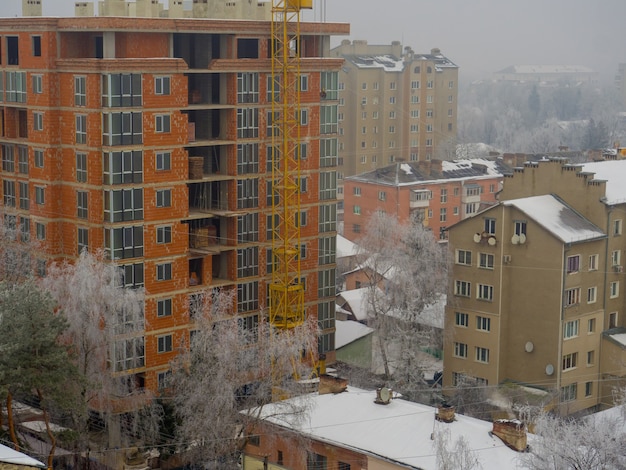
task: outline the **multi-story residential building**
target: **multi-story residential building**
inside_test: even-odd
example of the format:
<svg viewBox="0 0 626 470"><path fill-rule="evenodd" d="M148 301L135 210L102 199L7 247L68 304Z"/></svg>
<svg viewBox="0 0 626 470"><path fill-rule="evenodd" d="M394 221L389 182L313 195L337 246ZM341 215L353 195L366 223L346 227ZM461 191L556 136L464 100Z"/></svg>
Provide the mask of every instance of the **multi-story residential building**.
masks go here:
<svg viewBox="0 0 626 470"><path fill-rule="evenodd" d="M599 74L590 68L585 66L575 65L513 65L501 70L493 73L493 79L497 81L530 82L548 84L552 86L556 84L566 84L597 83Z"/></svg>
<svg viewBox="0 0 626 470"><path fill-rule="evenodd" d="M427 161L433 158L440 158L443 148L453 148L456 142L457 120L458 66L443 55L439 49L432 49L430 53L420 54L396 41L389 45L368 45L365 40L352 41L345 40L330 52L335 56L342 57L346 61L339 74L339 181L339 198L342 193L342 178L384 167L396 161Z"/></svg>
<svg viewBox="0 0 626 470"><path fill-rule="evenodd" d="M0 18L0 146L2 153L2 210L5 223L42 244L36 260L41 275L51 260L76 258L82 249L103 251L122 270L125 287L145 287L145 329L138 338L121 338L114 348L112 362L115 373L134 376L139 385L156 391L168 376L168 364L194 328L188 305L201 290L222 287L237 289L237 309L243 328L255 328L268 303L267 291L272 265L268 260L272 234L271 169L277 158L272 149L270 20L95 17L63 18ZM337 74L343 60L329 57L330 35L349 33L348 24L300 23L301 119L300 229L302 282L306 282L305 313L321 322L320 351L333 361L334 328L337 129Z"/></svg>
<svg viewBox="0 0 626 470"><path fill-rule="evenodd" d="M445 325L447 342L444 347L444 388L456 385L462 378L472 377L477 383L495 385L509 381L560 393L555 403L562 414L612 404L612 387L626 378L626 347L624 323L625 302L623 265L626 246L622 224L626 217L626 192L623 185L626 161L610 161L571 165L562 159L555 158L527 163L505 178L498 204L456 224L449 228L449 246L454 259L451 271Z"/></svg>
<svg viewBox="0 0 626 470"><path fill-rule="evenodd" d="M412 214L417 212L425 225L431 229L436 237L441 240L447 239L446 228L462 219L473 215L486 205L495 203L497 193L502 187L503 174L509 173L513 170L500 158L479 158L454 161L443 161L436 159L429 161L395 163L379 169L345 179L344 210L344 236L351 240L357 240L365 229L371 214L380 211L395 215L400 222L407 221Z"/></svg>

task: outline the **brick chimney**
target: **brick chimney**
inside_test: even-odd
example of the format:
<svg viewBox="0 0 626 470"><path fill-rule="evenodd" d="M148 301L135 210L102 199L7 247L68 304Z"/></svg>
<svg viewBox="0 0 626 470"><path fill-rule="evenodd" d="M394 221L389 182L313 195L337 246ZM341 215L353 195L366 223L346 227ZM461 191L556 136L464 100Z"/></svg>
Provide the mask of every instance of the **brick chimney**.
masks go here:
<svg viewBox="0 0 626 470"><path fill-rule="evenodd" d="M429 161L422 160L418 161L418 170L426 176L429 176L431 171L431 162Z"/></svg>
<svg viewBox="0 0 626 470"><path fill-rule="evenodd" d="M493 422L493 426L492 433L498 437L510 448L519 452L525 451L527 447L527 437L525 424L518 420L509 420L502 419Z"/></svg>
<svg viewBox="0 0 626 470"><path fill-rule="evenodd" d="M318 391L319 395L329 394L331 393L335 394L344 392L347 388L348 380L346 379L336 377L326 374L322 374L319 378L319 384Z"/></svg>
<svg viewBox="0 0 626 470"><path fill-rule="evenodd" d="M452 423L455 419L455 407L444 403L438 407L436 416L435 417L437 421L448 423Z"/></svg>
<svg viewBox="0 0 626 470"><path fill-rule="evenodd" d="M431 159L431 174L436 172L438 173L442 173L443 166L442 161L437 159L433 159L432 161Z"/></svg>

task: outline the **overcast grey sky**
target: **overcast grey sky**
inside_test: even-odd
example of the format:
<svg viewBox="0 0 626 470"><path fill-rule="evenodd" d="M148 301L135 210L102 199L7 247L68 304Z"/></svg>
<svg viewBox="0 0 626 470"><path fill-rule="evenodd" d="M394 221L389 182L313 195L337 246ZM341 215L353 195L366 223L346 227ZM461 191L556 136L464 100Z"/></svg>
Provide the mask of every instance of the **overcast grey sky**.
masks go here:
<svg viewBox="0 0 626 470"><path fill-rule="evenodd" d="M351 23L351 39L366 39L371 44L389 43L398 39L418 52L427 52L435 46L460 66L462 79L487 78L493 72L512 64L553 64L586 65L601 73L605 79L611 79L617 70L618 63L626 61L626 45L623 30L626 13L626 0L313 0L316 8L313 14L305 15L309 19L346 22ZM44 15L72 16L74 0L43 0ZM17 0L0 0L0 16L15 16L21 14L21 2Z"/></svg>

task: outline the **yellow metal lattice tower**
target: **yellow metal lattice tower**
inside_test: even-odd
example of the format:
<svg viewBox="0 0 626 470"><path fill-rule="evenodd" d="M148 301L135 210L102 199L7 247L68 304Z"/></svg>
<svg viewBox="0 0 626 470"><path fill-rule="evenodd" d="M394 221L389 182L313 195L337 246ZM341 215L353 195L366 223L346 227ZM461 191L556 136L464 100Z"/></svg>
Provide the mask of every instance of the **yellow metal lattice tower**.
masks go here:
<svg viewBox="0 0 626 470"><path fill-rule="evenodd" d="M300 247L301 204L299 187L300 181L300 52L300 21L301 9L312 9L312 0L273 0L271 30L272 86L272 192L272 253L273 259L272 282L270 286L270 325L280 329L292 329L302 324L305 320L304 297L304 287L301 282Z"/></svg>

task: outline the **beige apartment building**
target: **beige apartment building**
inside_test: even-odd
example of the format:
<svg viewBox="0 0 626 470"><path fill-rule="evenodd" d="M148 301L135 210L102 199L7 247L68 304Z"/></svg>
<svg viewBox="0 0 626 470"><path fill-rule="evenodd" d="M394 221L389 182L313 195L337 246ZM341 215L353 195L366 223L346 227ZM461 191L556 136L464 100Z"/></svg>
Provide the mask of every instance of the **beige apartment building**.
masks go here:
<svg viewBox="0 0 626 470"><path fill-rule="evenodd" d="M456 386L463 378L473 378L478 384L491 385L513 382L548 391L559 391L555 404L560 413L569 414L585 409L612 405L612 388L626 377L626 331L624 327L625 285L623 270L626 237L623 232L623 222L626 218L626 188L622 183L626 174L626 161L605 161L570 166L566 160L554 158L524 164L505 177L498 204L449 228L449 244L453 257L445 321L446 339L444 347L444 387Z"/></svg>
<svg viewBox="0 0 626 470"><path fill-rule="evenodd" d="M442 147L451 148L455 144L457 124L458 66L442 54L439 49L432 49L430 53L420 54L396 41L389 45L368 45L365 40L345 41L331 51L332 56L344 58L345 62L339 74L339 106L338 115L339 133L338 192L341 199L343 184L343 177L355 175L386 166L397 161L426 161L435 158L445 159Z"/></svg>

